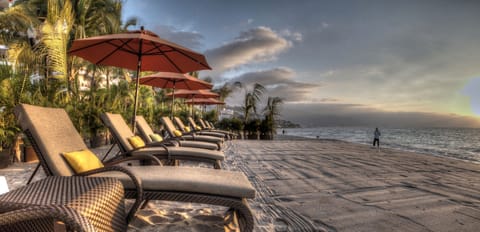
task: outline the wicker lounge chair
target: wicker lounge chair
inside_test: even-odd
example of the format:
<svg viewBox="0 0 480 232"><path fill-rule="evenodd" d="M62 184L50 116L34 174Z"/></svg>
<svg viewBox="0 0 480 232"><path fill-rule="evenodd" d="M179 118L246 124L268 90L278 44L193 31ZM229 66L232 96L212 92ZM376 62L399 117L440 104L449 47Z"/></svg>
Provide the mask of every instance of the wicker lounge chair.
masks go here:
<svg viewBox="0 0 480 232"><path fill-rule="evenodd" d="M168 140L164 139L163 141L159 143L152 140L152 135L155 135L155 133L143 116L136 116L136 126L138 130L139 134L146 143L151 146L156 146L159 144L171 143L171 144L183 147L187 147L200 148L212 150L219 150L222 148L216 144L211 143L207 142L195 141L187 141L173 138ZM161 135L156 134L159 136Z"/></svg>
<svg viewBox="0 0 480 232"><path fill-rule="evenodd" d="M126 198L134 198L140 196L144 201L155 200L162 200L209 204L224 206L228 208L225 218L225 224L238 224L238 228L242 231L252 231L254 222L246 199L255 197L255 190L243 173L221 170L202 168L145 166L131 166L125 167L107 166L106 169L122 168L132 174L132 179L123 173L115 172L106 172L95 174L95 176L108 177L117 177L123 184ZM62 152L87 149L86 145L69 118L65 110L21 104L15 108L15 113L21 127L32 143L45 173L49 176L70 176L75 174L62 156ZM95 169L86 174L98 172ZM138 177L139 182L134 182Z"/></svg>
<svg viewBox="0 0 480 232"><path fill-rule="evenodd" d="M213 132L225 134L226 137L232 139L237 137L237 134L228 131L215 129L214 130L213 126L207 125L207 124L203 119L199 118L199 122L201 126L198 126L195 122L192 117L188 117L188 120L190 124L196 128L200 128L200 130Z"/></svg>
<svg viewBox="0 0 480 232"><path fill-rule="evenodd" d="M127 231L127 225L124 202L124 191L122 183L114 178L82 177L64 177L57 176L50 177L11 191L0 196L0 231L43 231L48 232L53 231L57 228L69 231Z"/></svg>
<svg viewBox="0 0 480 232"><path fill-rule="evenodd" d="M226 139L228 139L229 138L225 136L225 134L207 131L198 131L189 127L187 127L179 117L173 117L174 121L177 126L184 134L193 133L198 135L202 135L216 137Z"/></svg>
<svg viewBox="0 0 480 232"><path fill-rule="evenodd" d="M217 169L221 169L221 163L224 159L224 153L221 151L202 149L187 147L176 147L163 145L159 144L158 146L134 148L128 139L134 136L128 125L120 114L104 113L101 116L102 121L110 131L122 153L128 156L134 156L138 154L147 155L153 155L159 159L166 160L171 163L175 163L179 160L189 160L209 163L213 164L213 167Z"/></svg>
<svg viewBox="0 0 480 232"><path fill-rule="evenodd" d="M177 130L177 129L171 120L167 117L161 117L162 124L163 124L168 134L171 138L176 138L189 141L199 141L215 143L219 145L220 147L223 143L225 139L217 137L202 135L196 135L195 133L187 134L184 135L181 131ZM180 132L180 135L176 135L176 131Z"/></svg>

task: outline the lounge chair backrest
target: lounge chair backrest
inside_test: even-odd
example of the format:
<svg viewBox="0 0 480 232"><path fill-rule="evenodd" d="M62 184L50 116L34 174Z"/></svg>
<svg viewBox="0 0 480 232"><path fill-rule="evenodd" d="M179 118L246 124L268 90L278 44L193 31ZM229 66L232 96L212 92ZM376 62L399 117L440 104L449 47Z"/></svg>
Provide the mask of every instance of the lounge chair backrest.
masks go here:
<svg viewBox="0 0 480 232"><path fill-rule="evenodd" d="M205 121L205 122L207 125L209 129L214 129L213 123L209 121Z"/></svg>
<svg viewBox="0 0 480 232"><path fill-rule="evenodd" d="M133 137L134 135L128 125L120 114L104 113L101 116L103 123L107 126L109 130L117 141L118 145L122 152L126 152L130 151L134 149L132 145L128 142L128 138Z"/></svg>
<svg viewBox="0 0 480 232"><path fill-rule="evenodd" d="M162 117L161 118L162 124L163 124L168 133L172 138L175 137L174 131L177 130L177 129L171 120L166 116Z"/></svg>
<svg viewBox="0 0 480 232"><path fill-rule="evenodd" d="M200 123L202 128L205 129L209 128L205 125L205 124L203 120L204 119L199 118L199 123Z"/></svg>
<svg viewBox="0 0 480 232"><path fill-rule="evenodd" d="M188 117L188 120L190 124L193 128L197 128L198 127L196 123L195 122L192 117Z"/></svg>
<svg viewBox="0 0 480 232"><path fill-rule="evenodd" d="M150 126L143 116L139 115L140 116L136 116L136 126L140 135L144 141L146 141L147 143L151 143L154 141L149 136L155 133Z"/></svg>
<svg viewBox="0 0 480 232"><path fill-rule="evenodd" d="M179 129L183 132L181 133L185 133L186 132L185 127L185 125L184 125L182 120L178 117L174 117L174 120Z"/></svg>
<svg viewBox="0 0 480 232"><path fill-rule="evenodd" d="M50 108L23 104L21 104L15 107L15 115L22 130L27 131L33 138L32 143L36 144L40 154L37 154L42 162L42 166L48 170L46 175L65 176L72 176L74 172L63 157L62 153L87 149L86 144L74 126L67 113L64 109L58 108Z"/></svg>

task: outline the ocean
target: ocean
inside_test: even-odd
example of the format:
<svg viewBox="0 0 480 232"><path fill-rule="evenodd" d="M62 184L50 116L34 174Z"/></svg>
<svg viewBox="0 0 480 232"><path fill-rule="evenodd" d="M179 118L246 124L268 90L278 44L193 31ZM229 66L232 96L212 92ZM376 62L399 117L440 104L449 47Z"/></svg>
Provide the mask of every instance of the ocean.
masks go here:
<svg viewBox="0 0 480 232"><path fill-rule="evenodd" d="M439 156L442 156L474 162L480 164L480 129L466 128L420 128L403 129L379 128L381 132L380 142L381 147L385 147L414 152ZM374 128L346 127L322 127L320 128L287 128L283 129L287 135L291 135L309 138L330 139L336 139L355 143L368 144L372 144ZM276 133L282 133L282 128L279 128Z"/></svg>

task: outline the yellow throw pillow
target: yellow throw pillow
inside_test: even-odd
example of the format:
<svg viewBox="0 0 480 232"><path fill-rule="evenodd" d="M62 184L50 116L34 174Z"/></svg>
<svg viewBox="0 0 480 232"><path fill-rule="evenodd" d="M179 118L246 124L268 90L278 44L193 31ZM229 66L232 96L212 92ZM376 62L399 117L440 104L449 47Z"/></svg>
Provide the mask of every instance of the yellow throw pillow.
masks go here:
<svg viewBox="0 0 480 232"><path fill-rule="evenodd" d="M196 131L197 130L201 130L201 127L199 126L195 126Z"/></svg>
<svg viewBox="0 0 480 232"><path fill-rule="evenodd" d="M190 132L191 131L190 127L186 126L185 128L184 126L184 130L187 132Z"/></svg>
<svg viewBox="0 0 480 232"><path fill-rule="evenodd" d="M145 146L145 142L138 136L135 136L128 138L129 143L135 148L140 148Z"/></svg>
<svg viewBox="0 0 480 232"><path fill-rule="evenodd" d="M155 134L150 134L149 136L152 140L152 141L156 142L160 142L163 141L162 135L161 137L159 134L153 133Z"/></svg>
<svg viewBox="0 0 480 232"><path fill-rule="evenodd" d="M68 161L67 162L77 174L80 173L100 168L104 167L103 163L102 163L96 155L86 148L85 150L63 153L64 158Z"/></svg>
<svg viewBox="0 0 480 232"><path fill-rule="evenodd" d="M175 130L173 131L175 136L178 137L182 136L183 135L181 131L177 130Z"/></svg>

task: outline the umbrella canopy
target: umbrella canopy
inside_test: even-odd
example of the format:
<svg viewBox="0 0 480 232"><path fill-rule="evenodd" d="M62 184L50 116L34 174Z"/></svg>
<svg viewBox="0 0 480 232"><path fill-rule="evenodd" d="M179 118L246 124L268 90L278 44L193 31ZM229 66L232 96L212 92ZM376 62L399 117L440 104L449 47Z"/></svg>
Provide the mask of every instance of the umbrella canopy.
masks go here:
<svg viewBox="0 0 480 232"><path fill-rule="evenodd" d="M160 88L173 88L172 97L172 104L171 117L173 117L174 109L174 105L175 89L182 89L193 90L213 88L212 84L191 76L187 74L174 73L168 72L159 72L154 74L147 76L139 78L139 83L141 84L148 85Z"/></svg>
<svg viewBox="0 0 480 232"><path fill-rule="evenodd" d="M224 102L216 99L210 98L196 98L194 99L190 99L184 102L187 104L202 105L222 105L226 103Z"/></svg>
<svg viewBox="0 0 480 232"><path fill-rule="evenodd" d="M211 90L205 89L200 89L198 90L179 90L179 91L167 94L165 95L168 97L176 97L193 99L196 98L218 98L219 96L219 94L209 91ZM191 115L195 115L193 113L194 109L193 104L191 104Z"/></svg>
<svg viewBox="0 0 480 232"><path fill-rule="evenodd" d="M75 40L69 50L69 54L81 57L95 64L125 68L132 70L147 71L158 71L184 73L207 69L211 69L203 55L177 44L161 39L155 34L142 28L141 30L131 31L123 33L98 36Z"/></svg>
<svg viewBox="0 0 480 232"><path fill-rule="evenodd" d="M168 72L159 72L154 74L139 78L139 84L147 85L164 89L165 88L193 90L204 89L208 89L213 87L212 84L191 76L187 74Z"/></svg>
<svg viewBox="0 0 480 232"><path fill-rule="evenodd" d="M182 89L184 90L179 90L174 93L169 93L165 95L168 97L176 97L193 99L194 98L215 98L219 97L219 94L212 92L211 91L207 89L192 90L188 90Z"/></svg>
<svg viewBox="0 0 480 232"><path fill-rule="evenodd" d="M139 80L138 76L140 71L159 71L183 73L207 69L211 69L204 56L189 49L168 41L162 39L152 32L145 30L141 26L141 30L133 31L117 34L113 34L80 39L74 41L69 51L69 54L81 57L95 64L100 65L114 66L134 70L136 70L136 88L132 121L133 130L135 130L135 117L137 110Z"/></svg>
<svg viewBox="0 0 480 232"><path fill-rule="evenodd" d="M184 102L193 106L194 105L203 105L204 107L203 111L206 111L206 105L224 105L225 103L225 102L212 98L193 98L195 99L190 99Z"/></svg>

